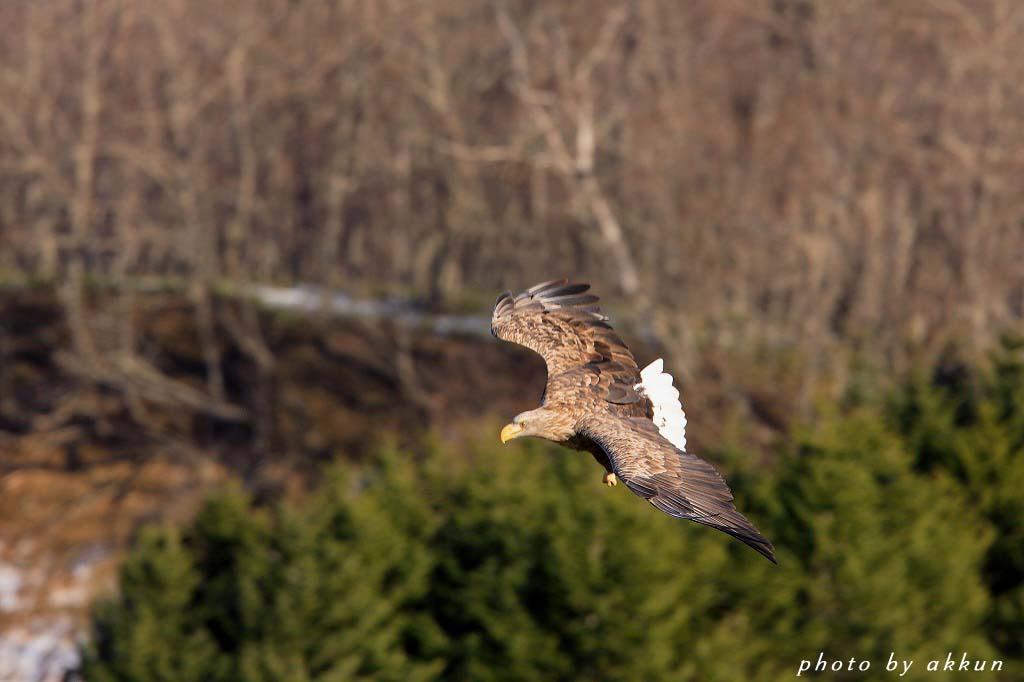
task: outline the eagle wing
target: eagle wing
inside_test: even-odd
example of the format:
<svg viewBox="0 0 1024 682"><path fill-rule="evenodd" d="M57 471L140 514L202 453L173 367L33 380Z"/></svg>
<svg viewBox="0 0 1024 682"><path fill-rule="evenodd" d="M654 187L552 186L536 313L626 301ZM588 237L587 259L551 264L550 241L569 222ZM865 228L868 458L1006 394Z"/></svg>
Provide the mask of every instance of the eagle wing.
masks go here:
<svg viewBox="0 0 1024 682"><path fill-rule="evenodd" d="M578 431L600 446L611 462L616 475L632 492L647 500L660 510L674 517L691 520L720 530L742 541L776 564L773 546L735 507L730 489L719 473L707 462L676 447L665 438L651 420L640 417L621 417L605 412L587 415Z"/></svg>
<svg viewBox="0 0 1024 682"><path fill-rule="evenodd" d="M640 373L634 357L597 306L598 296L587 293L591 285L583 283L571 283L563 279L541 283L514 295L507 291L498 297L492 314L491 331L497 338L522 345L538 353L545 360L549 379L569 370L584 367L592 376L591 388L600 392L607 401L619 404L639 403L642 399L635 389Z"/></svg>

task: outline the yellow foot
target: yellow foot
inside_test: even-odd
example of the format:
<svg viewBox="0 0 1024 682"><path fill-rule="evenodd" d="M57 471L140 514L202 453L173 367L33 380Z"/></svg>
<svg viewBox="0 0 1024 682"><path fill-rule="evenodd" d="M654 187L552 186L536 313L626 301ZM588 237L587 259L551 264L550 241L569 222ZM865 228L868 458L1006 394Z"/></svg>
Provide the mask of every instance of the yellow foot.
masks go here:
<svg viewBox="0 0 1024 682"><path fill-rule="evenodd" d="M611 472L607 472L603 477L602 482L607 486L611 487L617 485L618 481L616 475Z"/></svg>

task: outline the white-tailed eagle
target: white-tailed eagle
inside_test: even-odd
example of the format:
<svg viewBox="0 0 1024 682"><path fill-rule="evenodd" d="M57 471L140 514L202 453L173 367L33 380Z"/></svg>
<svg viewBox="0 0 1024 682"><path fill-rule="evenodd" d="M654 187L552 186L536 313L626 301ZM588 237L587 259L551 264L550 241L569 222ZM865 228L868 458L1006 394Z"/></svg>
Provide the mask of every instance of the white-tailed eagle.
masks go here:
<svg viewBox="0 0 1024 682"><path fill-rule="evenodd" d="M517 415L501 432L502 442L527 435L544 438L573 449L590 452L606 469L604 483L614 485L620 479L628 489L671 516L695 521L733 535L775 563L773 545L736 509L730 489L719 473L707 462L686 451L685 429L686 421L671 375L664 372L660 358L641 371L630 351L600 311L588 284L570 283L563 279L539 284L513 296L510 291L500 295L493 310L491 328L495 337L525 346L541 355L547 364L547 380L540 407Z"/></svg>

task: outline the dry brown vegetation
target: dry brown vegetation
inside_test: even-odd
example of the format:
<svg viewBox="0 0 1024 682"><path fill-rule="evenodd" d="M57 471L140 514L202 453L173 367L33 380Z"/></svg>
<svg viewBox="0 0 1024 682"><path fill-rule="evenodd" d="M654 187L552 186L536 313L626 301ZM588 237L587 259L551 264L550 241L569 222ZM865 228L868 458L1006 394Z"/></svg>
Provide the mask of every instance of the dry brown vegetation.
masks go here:
<svg viewBox="0 0 1024 682"><path fill-rule="evenodd" d="M79 285L90 272L118 281L143 275L186 278L200 324L211 334L210 292L216 281L316 281L355 291L398 289L444 301L468 289L488 292L559 274L583 274L654 314L665 343L681 354L701 343L795 342L818 353L837 340L865 341L889 355L939 345L952 337L973 344L1021 317L1024 296L1024 7L1014 0L933 2L641 2L535 3L131 0L41 3L16 0L0 7L6 37L0 49L0 267L65 283L69 319L83 318ZM80 329L75 349L87 354L94 342ZM212 394L219 393L216 359L210 356ZM124 328L118 347L131 352L131 329Z"/></svg>

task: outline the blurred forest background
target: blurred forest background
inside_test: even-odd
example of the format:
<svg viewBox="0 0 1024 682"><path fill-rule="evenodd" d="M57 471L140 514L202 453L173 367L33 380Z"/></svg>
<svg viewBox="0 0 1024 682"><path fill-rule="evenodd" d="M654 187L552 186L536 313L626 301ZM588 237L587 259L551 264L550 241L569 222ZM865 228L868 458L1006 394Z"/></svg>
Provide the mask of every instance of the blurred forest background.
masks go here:
<svg viewBox="0 0 1024 682"><path fill-rule="evenodd" d="M5 0L0 10L0 444L0 679L46 680L81 664L85 680L773 680L794 675L801 658L872 659L872 673L827 674L841 680L876 677L890 652L917 662L905 679L924 679L926 661L951 653L1005 664L975 679L1021 680L1024 636L1024 5L1016 0L592 2L336 0ZM486 320L496 293L564 275L591 281L642 364L663 355L681 387L691 443L726 474L742 508L779 547L779 569L722 535L663 517L621 489L606 490L589 458L535 444L500 447L496 431L509 416L535 405L545 374L539 358L489 339Z"/></svg>

